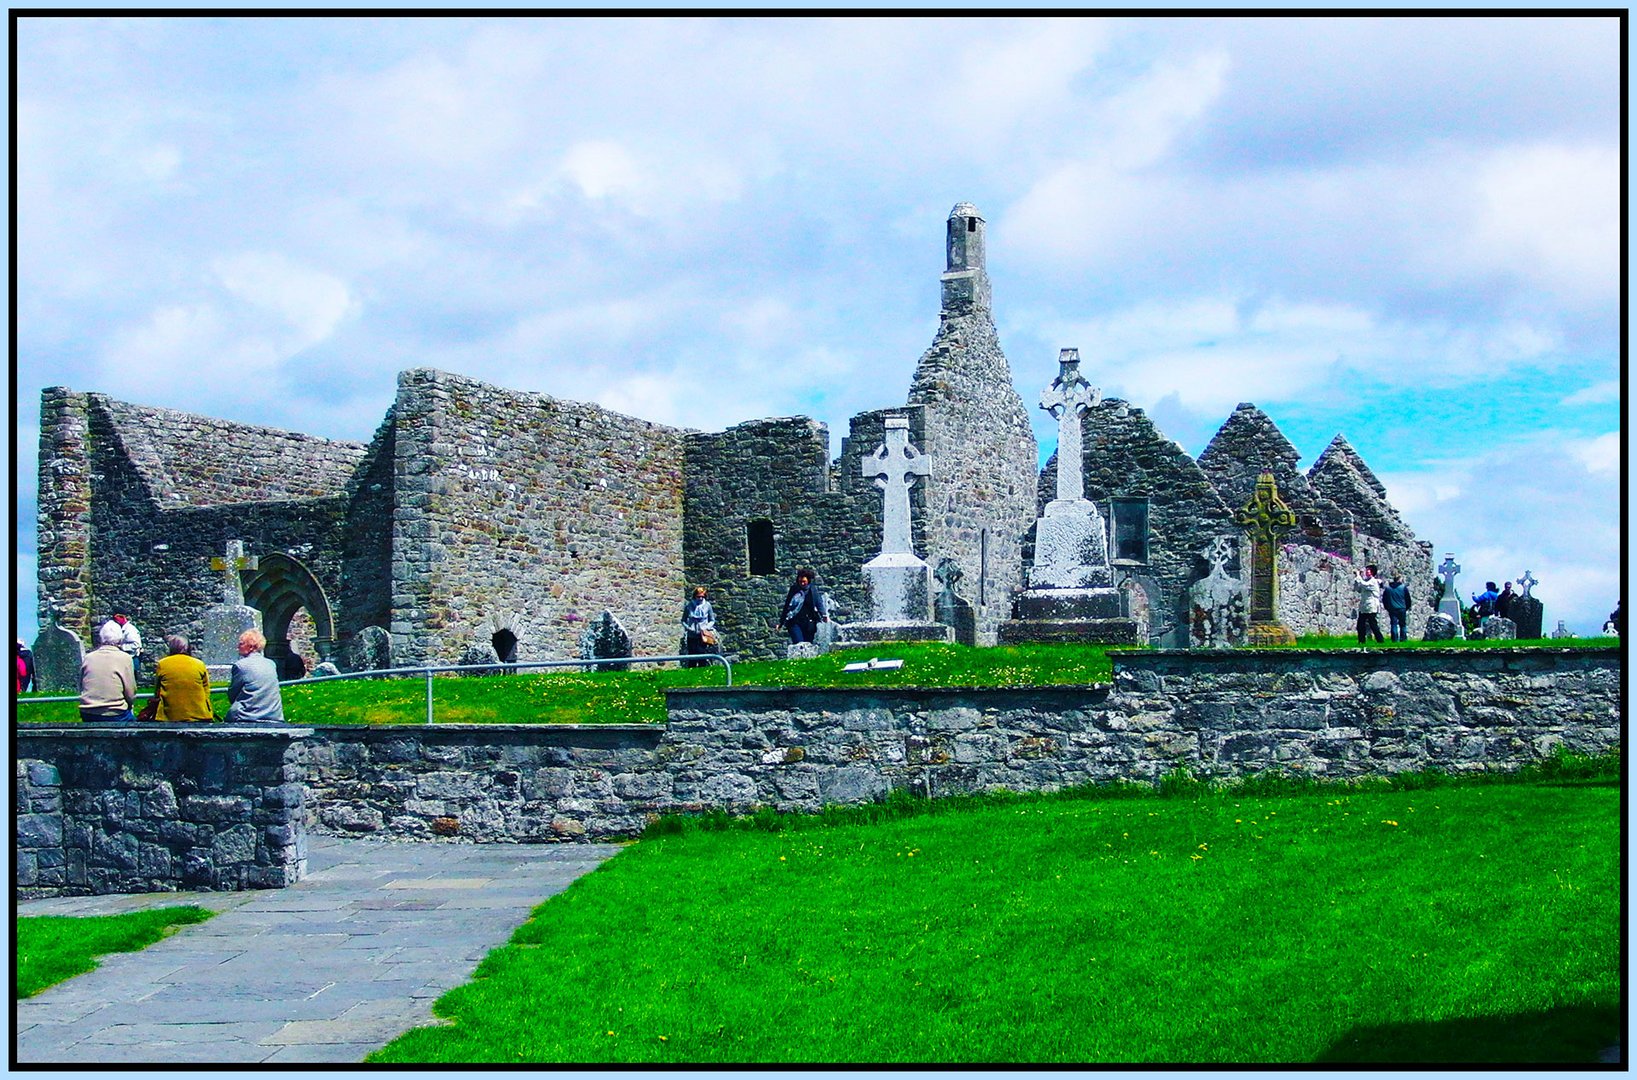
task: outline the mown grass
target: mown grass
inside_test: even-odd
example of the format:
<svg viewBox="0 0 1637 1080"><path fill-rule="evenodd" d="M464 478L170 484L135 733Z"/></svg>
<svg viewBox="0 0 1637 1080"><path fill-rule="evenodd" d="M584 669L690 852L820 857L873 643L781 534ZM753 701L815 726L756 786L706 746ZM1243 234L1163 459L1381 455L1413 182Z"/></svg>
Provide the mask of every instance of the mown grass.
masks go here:
<svg viewBox="0 0 1637 1080"><path fill-rule="evenodd" d="M378 1063L1012 1063L1590 1062L1620 1034L1620 794L1617 782L1540 781L1499 785L1462 784L1419 791L1339 788L1275 795L1176 783L1190 798L1049 797L789 828L688 828L643 839L548 903L434 1010L451 1025L410 1031L368 1058Z"/></svg>
<svg viewBox="0 0 1637 1080"><path fill-rule="evenodd" d="M192 904L107 916L34 916L17 918L15 925L16 962L13 999L32 997L51 986L97 967L97 958L111 953L139 951L184 926L207 920L214 913Z"/></svg>
<svg viewBox="0 0 1637 1080"><path fill-rule="evenodd" d="M1107 682L1113 674L1106 647L1093 645L1049 645L979 648L949 644L907 643L831 652L815 659L749 662L732 665L735 686L845 687L1058 685ZM437 723L664 723L664 691L669 688L724 685L724 670L714 665L703 668L637 666L627 671L522 673L502 676L436 676L433 682ZM302 724L425 724L425 677L338 680L283 688L286 719ZM79 722L73 702L30 705L17 711L20 721L58 724ZM905 659L902 669L847 673L842 666L873 657Z"/></svg>

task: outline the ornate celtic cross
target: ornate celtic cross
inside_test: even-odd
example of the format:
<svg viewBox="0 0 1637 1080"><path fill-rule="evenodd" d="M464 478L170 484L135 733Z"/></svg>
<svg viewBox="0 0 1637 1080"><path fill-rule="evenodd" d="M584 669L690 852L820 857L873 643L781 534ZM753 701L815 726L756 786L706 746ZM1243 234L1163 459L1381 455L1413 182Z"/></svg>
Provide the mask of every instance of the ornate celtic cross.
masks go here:
<svg viewBox="0 0 1637 1080"><path fill-rule="evenodd" d="M1079 373L1080 359L1076 348L1060 349L1060 375L1041 393L1040 406L1058 421L1058 441L1056 495L1058 500L1078 500L1083 498L1082 414L1101 401L1100 389L1092 387Z"/></svg>
<svg viewBox="0 0 1637 1080"><path fill-rule="evenodd" d="M1297 524L1297 516L1279 497L1275 479L1270 471L1259 475L1252 498L1235 514L1234 522L1249 529L1253 541L1250 620L1254 623L1277 623L1277 576L1276 555L1280 536Z"/></svg>
<svg viewBox="0 0 1637 1080"><path fill-rule="evenodd" d="M1438 573L1444 576L1444 596L1458 597L1455 584L1455 576L1462 571L1462 567L1457 564L1452 553L1447 553L1444 562L1438 567Z"/></svg>
<svg viewBox="0 0 1637 1080"><path fill-rule="evenodd" d="M1532 572L1526 569L1524 573L1517 581L1522 589L1522 597L1527 598L1532 598L1530 590L1538 581L1532 574Z"/></svg>
<svg viewBox="0 0 1637 1080"><path fill-rule="evenodd" d="M882 519L882 554L912 553L909 489L917 477L930 476L931 469L928 457L908 443L908 418L894 415L885 419L885 443L862 461L862 475L884 491Z"/></svg>

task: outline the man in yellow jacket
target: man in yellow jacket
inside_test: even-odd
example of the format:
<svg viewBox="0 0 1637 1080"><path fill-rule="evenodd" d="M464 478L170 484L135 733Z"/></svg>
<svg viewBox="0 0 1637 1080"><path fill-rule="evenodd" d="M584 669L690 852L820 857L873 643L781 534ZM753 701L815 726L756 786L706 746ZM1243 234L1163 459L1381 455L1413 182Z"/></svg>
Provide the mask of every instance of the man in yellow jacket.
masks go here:
<svg viewBox="0 0 1637 1080"><path fill-rule="evenodd" d="M158 662L155 668L155 694L160 701L156 719L173 722L209 721L215 719L210 702L208 672L205 664L189 653L190 643L184 635L172 635L166 639L169 654Z"/></svg>

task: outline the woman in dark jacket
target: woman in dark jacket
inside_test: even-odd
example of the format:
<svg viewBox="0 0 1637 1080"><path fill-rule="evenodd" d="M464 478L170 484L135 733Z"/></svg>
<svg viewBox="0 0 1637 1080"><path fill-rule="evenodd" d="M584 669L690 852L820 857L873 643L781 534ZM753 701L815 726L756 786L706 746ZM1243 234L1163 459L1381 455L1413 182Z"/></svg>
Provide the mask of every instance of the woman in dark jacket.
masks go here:
<svg viewBox="0 0 1637 1080"><path fill-rule="evenodd" d="M821 594L815 584L815 574L811 569L803 568L797 571L795 581L786 595L778 625L783 629L787 629L792 643L810 642L814 640L818 623L822 621L828 621Z"/></svg>

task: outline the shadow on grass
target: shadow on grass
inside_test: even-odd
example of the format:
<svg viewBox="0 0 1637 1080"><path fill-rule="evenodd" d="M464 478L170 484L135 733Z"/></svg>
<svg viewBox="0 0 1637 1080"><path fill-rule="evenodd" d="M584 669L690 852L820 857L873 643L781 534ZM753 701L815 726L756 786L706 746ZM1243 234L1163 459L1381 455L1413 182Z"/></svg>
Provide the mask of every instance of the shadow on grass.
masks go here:
<svg viewBox="0 0 1637 1080"><path fill-rule="evenodd" d="M1315 1063L1500 1064L1596 1064L1602 1051L1621 1040L1621 1017L1617 1006L1564 1006L1541 1012L1457 1018L1443 1021L1390 1024L1353 1028L1315 1059Z"/></svg>

